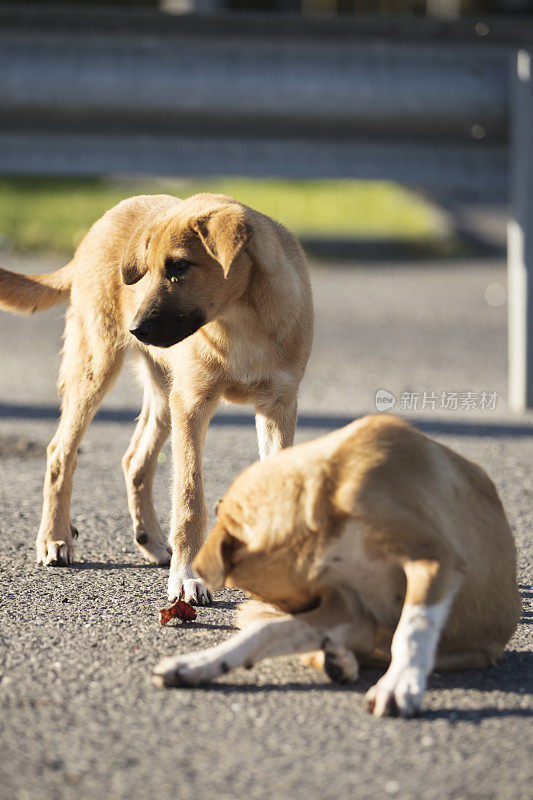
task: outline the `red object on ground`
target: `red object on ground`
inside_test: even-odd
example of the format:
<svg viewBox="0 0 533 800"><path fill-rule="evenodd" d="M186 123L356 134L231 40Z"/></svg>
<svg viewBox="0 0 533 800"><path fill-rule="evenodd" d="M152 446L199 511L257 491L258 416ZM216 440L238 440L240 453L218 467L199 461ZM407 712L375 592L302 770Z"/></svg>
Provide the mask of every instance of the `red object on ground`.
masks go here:
<svg viewBox="0 0 533 800"><path fill-rule="evenodd" d="M168 608L161 609L159 612L159 620L161 625L167 625L170 620L174 618L179 618L184 622L193 621L196 617L196 611L192 605L182 600L178 599Z"/></svg>

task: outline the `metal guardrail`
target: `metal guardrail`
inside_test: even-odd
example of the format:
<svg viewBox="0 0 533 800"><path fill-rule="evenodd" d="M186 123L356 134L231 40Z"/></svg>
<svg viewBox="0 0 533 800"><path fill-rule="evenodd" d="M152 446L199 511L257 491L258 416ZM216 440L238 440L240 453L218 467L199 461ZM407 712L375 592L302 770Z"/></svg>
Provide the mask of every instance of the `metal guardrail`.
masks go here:
<svg viewBox="0 0 533 800"><path fill-rule="evenodd" d="M509 171L509 125L517 103L508 86L515 83L516 50L533 46L533 25L520 22L435 23L424 20L313 20L285 17L173 17L155 12L88 10L17 5L0 8L0 174L131 174L200 175L245 174L250 176L387 178L456 198L506 200ZM511 331L511 404L518 409L533 404L533 339L523 326L528 324L530 298L524 309L520 300ZM513 129L513 198L523 206L528 191L516 188L526 175L527 147L515 144L528 136L529 119L523 118L520 135ZM516 212L516 219L533 219L533 197L530 205ZM518 283L531 289L522 272ZM513 252L521 251L518 238Z"/></svg>
<svg viewBox="0 0 533 800"><path fill-rule="evenodd" d="M336 24L304 22L308 35L294 22L254 19L170 17L159 14L130 12L97 14L63 9L56 11L0 10L0 171L15 173L154 173L188 175L231 174L330 177L387 178L455 194L505 196L507 168L507 70L509 55L506 46L454 38L447 42L442 37L401 39L361 35L356 25L350 31Z"/></svg>

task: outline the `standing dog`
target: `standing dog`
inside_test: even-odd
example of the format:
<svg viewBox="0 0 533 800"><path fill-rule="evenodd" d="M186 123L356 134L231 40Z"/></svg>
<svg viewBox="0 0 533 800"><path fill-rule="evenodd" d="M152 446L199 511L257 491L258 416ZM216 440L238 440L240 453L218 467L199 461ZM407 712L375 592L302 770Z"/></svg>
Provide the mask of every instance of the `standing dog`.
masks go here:
<svg viewBox="0 0 533 800"><path fill-rule="evenodd" d="M48 565L69 563L73 554L73 531L70 515L72 480L79 444L104 395L117 376L129 347L135 352L144 384L142 412L123 463L135 541L145 556L160 564L168 563L170 554L153 507L152 486L159 450L171 432L174 465L169 596L203 604L211 599L205 585L194 576L190 566L204 539L207 516L203 491L202 456L207 425L220 399L254 403L261 459L292 443L296 421L296 395L311 349L313 320L312 299L305 257L297 241L282 225L226 196L201 193L186 200L164 195L133 197L118 204L94 224L79 246L71 262L57 272L31 277L0 270L0 308L31 313L70 299L58 388L63 397L59 427L48 448L42 519L36 542L38 562Z"/></svg>
<svg viewBox="0 0 533 800"><path fill-rule="evenodd" d="M223 586L240 587L270 605L270 610L253 602L242 606L240 624L248 626L235 637L216 647L188 655L166 658L155 668L154 681L159 685L198 685L240 665L249 666L266 657L321 650L324 669L333 681L356 680L359 661L391 663L386 673L367 694L368 706L376 716L397 712L407 716L418 711L431 669L476 668L487 666L500 657L519 620L520 602L516 580L516 552L513 537L494 485L482 469L393 416L370 416L317 440L294 447L249 468L235 481L218 509L218 521L192 566L214 590Z"/></svg>

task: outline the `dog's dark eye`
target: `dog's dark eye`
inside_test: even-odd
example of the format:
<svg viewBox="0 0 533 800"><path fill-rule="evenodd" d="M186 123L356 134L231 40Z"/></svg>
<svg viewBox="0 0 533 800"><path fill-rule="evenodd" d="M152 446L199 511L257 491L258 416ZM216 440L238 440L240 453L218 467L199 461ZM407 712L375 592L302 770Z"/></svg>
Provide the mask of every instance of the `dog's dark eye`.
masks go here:
<svg viewBox="0 0 533 800"><path fill-rule="evenodd" d="M177 282L180 277L184 276L192 265L187 259L179 258L167 257L165 261L166 278L171 282Z"/></svg>

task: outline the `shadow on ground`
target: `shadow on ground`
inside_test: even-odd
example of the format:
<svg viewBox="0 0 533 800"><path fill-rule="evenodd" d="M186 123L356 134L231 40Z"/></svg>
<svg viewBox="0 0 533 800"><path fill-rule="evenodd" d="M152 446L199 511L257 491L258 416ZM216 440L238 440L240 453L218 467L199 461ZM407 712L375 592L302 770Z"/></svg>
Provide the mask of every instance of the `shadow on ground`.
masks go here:
<svg viewBox="0 0 533 800"><path fill-rule="evenodd" d="M532 688L533 662L533 653L520 651L508 650L498 665L482 670L442 671L431 674L428 685L428 690L466 689L487 692L525 694ZM254 681L239 681L239 675L243 674L242 670L235 674L235 683L227 680L202 685L193 689L177 689L186 692L193 691L226 695L268 693L282 693L295 692L310 693L365 694L377 681L385 671L385 667L381 670L373 668L362 668L358 683L342 685L324 682L323 676L317 672L317 681L293 681L276 683L272 682L258 683ZM533 717L533 708L506 708L492 703L480 708L441 708L433 710L423 710L419 716L427 720L447 719L451 721L468 721L478 723L485 719L497 717Z"/></svg>
<svg viewBox="0 0 533 800"><path fill-rule="evenodd" d="M462 436L521 437L533 437L533 424L527 423L512 424L496 422L465 421L420 419L405 418L425 433ZM0 419L58 420L59 408L51 405L31 405L0 403ZM363 415L363 413L347 414L311 414L303 412L298 416L298 427L306 429L335 429L346 425ZM101 409L95 417L95 422L110 423L133 423L139 414L139 410L131 408L115 408L113 409ZM244 426L253 425L253 418L250 414L234 413L221 413L214 416L211 424L221 427Z"/></svg>

